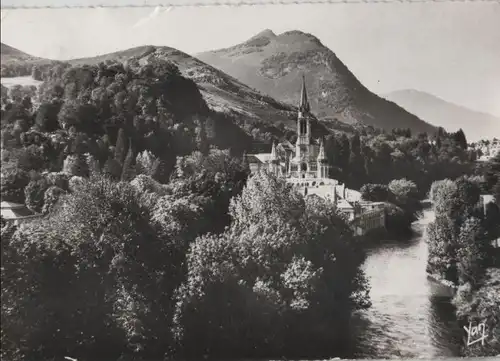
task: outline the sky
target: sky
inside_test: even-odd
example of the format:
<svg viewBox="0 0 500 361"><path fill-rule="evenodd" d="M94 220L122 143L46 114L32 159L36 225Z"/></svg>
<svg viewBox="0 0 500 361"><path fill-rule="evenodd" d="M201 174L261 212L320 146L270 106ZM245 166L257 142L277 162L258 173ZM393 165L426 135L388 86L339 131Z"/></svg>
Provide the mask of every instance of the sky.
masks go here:
<svg viewBox="0 0 500 361"><path fill-rule="evenodd" d="M415 89L427 92L462 106L500 116L500 2L440 2L410 3L397 2L386 4L324 4L227 6L140 8L39 9L34 10L2 9L1 41L30 54L53 59L65 59L97 55L141 45L164 45L176 48L189 54L231 46L246 40L264 29L270 29L277 34L291 30L300 30L315 35L340 58L362 83L375 93L382 94L402 89ZM82 3L71 0L65 3ZM10 5L4 0L2 6Z"/></svg>

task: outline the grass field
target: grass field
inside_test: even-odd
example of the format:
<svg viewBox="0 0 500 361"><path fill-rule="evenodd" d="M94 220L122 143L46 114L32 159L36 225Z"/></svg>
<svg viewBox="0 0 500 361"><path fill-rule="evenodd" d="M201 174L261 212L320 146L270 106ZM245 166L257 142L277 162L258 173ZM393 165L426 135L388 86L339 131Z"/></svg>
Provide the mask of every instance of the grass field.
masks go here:
<svg viewBox="0 0 500 361"><path fill-rule="evenodd" d="M9 88L15 85L28 86L35 85L33 86L37 86L42 83L41 82L34 79L30 76L25 76L21 77L1 78L0 77L1 84L8 88Z"/></svg>

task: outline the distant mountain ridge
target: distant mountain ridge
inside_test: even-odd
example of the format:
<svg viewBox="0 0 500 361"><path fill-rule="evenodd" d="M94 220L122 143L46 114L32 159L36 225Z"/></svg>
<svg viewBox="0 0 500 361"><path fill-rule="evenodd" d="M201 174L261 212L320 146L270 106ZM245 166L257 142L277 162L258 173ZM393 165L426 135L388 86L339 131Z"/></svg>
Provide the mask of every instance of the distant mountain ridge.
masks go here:
<svg viewBox="0 0 500 361"><path fill-rule="evenodd" d="M230 114L236 114L250 121L267 118L272 115L277 124L283 121L288 127L294 124L295 112L292 106L275 100L270 97L261 94L222 72L183 52L176 49L164 46L142 46L120 51L95 57L76 59L68 61L71 65L91 65L110 60L124 62L134 59L141 63L145 63L154 58L162 58L172 62L178 66L183 75L195 81L210 108L217 111Z"/></svg>
<svg viewBox="0 0 500 361"><path fill-rule="evenodd" d="M34 66L40 67L41 68L49 66L49 67L62 62L38 57L26 53L6 44L1 43L0 53L1 55L1 77L13 77L30 75Z"/></svg>
<svg viewBox="0 0 500 361"><path fill-rule="evenodd" d="M336 119L349 124L360 123L388 130L395 128L409 128L416 132L434 132L436 128L395 104L372 93L365 87L359 81L330 49L324 46L319 39L312 35L295 30L278 35L267 29L242 43L228 48L195 54L198 58L232 76L247 85L284 102L293 103L299 98L301 75L305 75L313 113L326 122Z"/></svg>
<svg viewBox="0 0 500 361"><path fill-rule="evenodd" d="M440 126L449 131L455 131L461 128L465 133L468 140L472 141L476 141L483 138L488 139L494 137L500 137L500 118L486 113L475 111L459 105L449 102L431 94L425 92L412 89L406 89L389 93L383 96L387 99L396 103L410 112L420 117L429 121L436 126Z"/></svg>
<svg viewBox="0 0 500 361"><path fill-rule="evenodd" d="M205 100L211 109L226 114L235 116L240 120L240 125L248 123L261 122L268 125L277 126L282 124L289 129L296 129L296 106L278 101L253 89L221 71L179 50L164 46L152 46L146 45L93 57L74 59L63 62L76 66L97 64L101 62L112 61L124 62L134 60L145 63L154 58L162 58L172 62L177 65L184 76L196 82ZM338 122L330 125L330 128L343 131L352 132L354 128L346 124ZM18 50L7 46L8 52L25 54ZM24 64L23 59L18 59L17 65ZM47 59L40 59L46 62L52 61ZM298 102L298 97L293 103ZM2 52L2 62L4 56Z"/></svg>
<svg viewBox="0 0 500 361"><path fill-rule="evenodd" d="M2 43L0 43L1 46L0 49L2 63L10 61L31 60L39 59L39 58L32 56L17 49L6 44Z"/></svg>

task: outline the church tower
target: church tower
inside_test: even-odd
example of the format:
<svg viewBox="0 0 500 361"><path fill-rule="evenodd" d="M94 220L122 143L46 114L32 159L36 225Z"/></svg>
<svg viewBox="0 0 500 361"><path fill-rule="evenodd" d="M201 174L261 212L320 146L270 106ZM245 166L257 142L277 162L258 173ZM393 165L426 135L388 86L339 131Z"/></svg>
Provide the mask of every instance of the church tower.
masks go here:
<svg viewBox="0 0 500 361"><path fill-rule="evenodd" d="M317 177L320 178L328 178L328 168L327 159L325 153L323 138L322 140L321 138L319 151L317 159Z"/></svg>
<svg viewBox="0 0 500 361"><path fill-rule="evenodd" d="M310 105L308 99L304 75L303 77L302 86L299 107L298 107L297 130L297 136L295 156L293 160L293 168L301 178L305 177L307 173L311 171L311 168L309 160L310 154L310 149L311 131L309 115L310 115Z"/></svg>
<svg viewBox="0 0 500 361"><path fill-rule="evenodd" d="M297 142L304 145L310 145L310 123L309 119L310 109L305 82L305 78L303 75L303 79L299 107L297 123Z"/></svg>

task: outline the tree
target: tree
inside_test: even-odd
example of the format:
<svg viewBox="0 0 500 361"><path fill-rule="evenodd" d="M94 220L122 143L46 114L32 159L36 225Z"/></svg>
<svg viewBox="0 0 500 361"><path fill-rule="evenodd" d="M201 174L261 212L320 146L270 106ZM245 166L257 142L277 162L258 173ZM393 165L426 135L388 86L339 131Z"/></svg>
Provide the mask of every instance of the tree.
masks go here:
<svg viewBox="0 0 500 361"><path fill-rule="evenodd" d="M17 168L27 171L35 170L39 171L45 169L48 165L47 159L43 153L43 151L38 145L32 144L27 147L22 149L20 154L17 160Z"/></svg>
<svg viewBox="0 0 500 361"><path fill-rule="evenodd" d="M89 176L89 169L86 157L82 154L78 153L76 154L67 156L64 162L63 171L64 172L74 176L87 177Z"/></svg>
<svg viewBox="0 0 500 361"><path fill-rule="evenodd" d="M123 165L124 162L129 148L129 140L127 137L123 128L119 129L118 134L115 146L115 160L121 164Z"/></svg>
<svg viewBox="0 0 500 361"><path fill-rule="evenodd" d="M500 153L494 157L487 162L484 174L488 190L493 191L496 185L496 184L500 182ZM497 197L497 202L499 202L498 198Z"/></svg>
<svg viewBox="0 0 500 361"><path fill-rule="evenodd" d="M390 182L388 187L391 192L396 198L400 200L404 200L410 198L414 198L418 196L418 189L416 185L413 181L408 180L404 178L405 179L394 180Z"/></svg>
<svg viewBox="0 0 500 361"><path fill-rule="evenodd" d="M342 134L338 140L338 164L341 169L345 170L348 168L350 153L350 147L349 140L345 134Z"/></svg>
<svg viewBox="0 0 500 361"><path fill-rule="evenodd" d="M12 237L7 237L2 230L2 352L17 351L21 353L21 358L42 359L49 355L60 358L69 353L79 358L86 354L94 359L104 352L115 359L128 349L131 354L136 350L147 354L162 355L173 346L170 326L172 322L173 294L183 277L183 264L186 245L184 233L196 228L190 220L197 220L196 208L191 199L166 199L152 209L143 208L140 194L128 183L116 183L97 177L92 182L84 180L72 193L65 196L50 217L31 222Z"/></svg>
<svg viewBox="0 0 500 361"><path fill-rule="evenodd" d="M111 179L115 180L119 180L121 178L122 170L122 166L115 159L111 158L109 158L106 162L104 166L104 174Z"/></svg>
<svg viewBox="0 0 500 361"><path fill-rule="evenodd" d="M362 258L356 255L354 243L348 236L348 226L331 205L324 202L309 204L283 180L262 172L252 176L241 194L232 200L230 208L231 224L223 234L200 236L191 247L187 258L188 277L179 290L175 317L176 333L182 345L197 345L189 349L190 356L209 351L212 355L231 356L237 349L239 354L256 355L255 348L266 354L288 354L306 350L310 354L336 348L342 338L338 330L348 320L351 309L367 307L366 281L359 268Z"/></svg>
<svg viewBox="0 0 500 361"><path fill-rule="evenodd" d="M196 130L196 137L197 149L203 154L207 155L210 147L208 139L205 125L205 121L201 121L199 126Z"/></svg>
<svg viewBox="0 0 500 361"><path fill-rule="evenodd" d="M127 182L133 180L134 177L135 179L136 171L135 157L131 146L130 146L126 157L123 164L123 167L121 176L121 180Z"/></svg>
<svg viewBox="0 0 500 361"><path fill-rule="evenodd" d="M26 171L19 169L14 169L7 172L2 172L1 183L1 193L2 201L14 202L17 203L24 204L25 198L24 188L29 184L30 180L30 176Z"/></svg>
<svg viewBox="0 0 500 361"><path fill-rule="evenodd" d="M454 140L458 145L459 147L465 150L467 149L467 142L465 134L462 129L460 129L455 133L453 135Z"/></svg>
<svg viewBox="0 0 500 361"><path fill-rule="evenodd" d="M45 215L51 213L54 209L61 195L65 193L65 191L61 188L57 186L51 186L45 191L44 198L43 207L41 213Z"/></svg>
<svg viewBox="0 0 500 361"><path fill-rule="evenodd" d="M459 248L457 252L459 276L459 280L460 284L470 283L474 289L476 288L482 280L486 268L488 264L488 251L490 246L485 234L485 230L483 228L479 219L472 217L465 220L460 229L458 240Z"/></svg>
<svg viewBox="0 0 500 361"><path fill-rule="evenodd" d="M58 120L61 128L68 129L74 126L77 130L90 134L100 134L102 129L97 122L98 118L98 110L94 105L78 99L72 100L67 99L63 104L58 114Z"/></svg>
<svg viewBox="0 0 500 361"><path fill-rule="evenodd" d="M436 213L436 219L427 226L427 240L429 247L429 254L427 264L427 272L433 275L436 275L443 279L456 283L458 279L456 259L457 244L456 243L456 231L453 222L448 216L444 215L444 216Z"/></svg>
<svg viewBox="0 0 500 361"><path fill-rule="evenodd" d="M50 103L42 103L38 109L35 121L42 131L51 132L59 128L58 118L58 114L61 108L61 103L55 101Z"/></svg>
<svg viewBox="0 0 500 361"><path fill-rule="evenodd" d="M159 158L154 161L152 171L152 178L161 183L167 183L169 178L170 174L169 168L166 161L162 159Z"/></svg>
<svg viewBox="0 0 500 361"><path fill-rule="evenodd" d="M156 161L157 159L150 151L146 150L144 150L144 151L138 154L136 158L136 165L137 173L140 174L151 175L153 170L153 165Z"/></svg>
<svg viewBox="0 0 500 361"><path fill-rule="evenodd" d="M388 186L380 184L366 184L362 186L360 191L362 195L363 200L371 201L376 202L384 202L388 201L389 194L389 190Z"/></svg>
<svg viewBox="0 0 500 361"><path fill-rule="evenodd" d="M25 203L28 209L36 213L41 213L44 205L44 198L46 190L50 187L49 182L44 178L39 178L41 179L31 180L25 189Z"/></svg>
<svg viewBox="0 0 500 361"><path fill-rule="evenodd" d="M457 194L452 205L451 209L454 214L458 215L462 215L462 217L466 217L471 216L473 212L477 210L477 206L480 199L481 190L479 186L476 182L469 179L465 177L461 177L457 179L456 178L455 183L457 187ZM460 227L460 217L456 217L457 222L457 226Z"/></svg>
<svg viewBox="0 0 500 361"><path fill-rule="evenodd" d="M39 81L43 81L42 77L42 73L39 67L37 66L33 66L32 69L31 75L33 79Z"/></svg>

